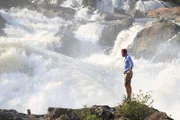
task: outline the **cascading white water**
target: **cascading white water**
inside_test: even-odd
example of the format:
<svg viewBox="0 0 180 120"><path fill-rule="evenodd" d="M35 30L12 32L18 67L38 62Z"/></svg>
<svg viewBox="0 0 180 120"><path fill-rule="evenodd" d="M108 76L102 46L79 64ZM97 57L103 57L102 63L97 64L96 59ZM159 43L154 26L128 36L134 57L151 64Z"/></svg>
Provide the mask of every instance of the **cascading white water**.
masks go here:
<svg viewBox="0 0 180 120"><path fill-rule="evenodd" d="M79 108L86 104L89 106L96 104L107 104L111 106L114 106L121 102L122 97L125 92L123 82L123 76L122 72L123 67L122 63L123 59L120 55L120 49L131 45L138 32L144 28L145 24L134 23L130 28L120 32L110 55L106 55L98 51L102 49L98 45L98 37L101 33L103 28L100 23L96 21L92 23L83 24L78 28L74 32L76 39L82 42L88 42L99 48L96 53L91 54L85 58L79 59L71 58L55 52L59 48L61 47L62 43L58 36L54 36L59 30L59 28L65 24L69 25L72 21L66 21L59 17L53 18L48 18L36 11L32 11L25 8L21 9L17 8L13 8L7 11L3 10L0 11L0 15L8 21L4 30L8 37L0 37L0 104L1 108L10 109L15 109L21 112L25 112L29 108L35 113L45 113L49 106L64 107ZM152 95L155 101L154 106L155 107L172 115L175 119L179 119L180 100L180 96L178 92L180 87L179 78L180 80L180 60L176 59L170 63L163 62L153 63L150 61L142 59L134 59L135 65L133 83L133 90L136 94L141 89L144 91L153 91ZM101 5L108 6L107 8L103 7L101 9L112 13L112 4L107 4L109 1L104 0L103 4L98 3L97 5L101 7ZM84 48L88 48L88 44L82 44ZM69 5L72 7L68 1L64 4ZM80 14L76 16L76 18L84 14Z"/></svg>
<svg viewBox="0 0 180 120"><path fill-rule="evenodd" d="M153 10L159 8L168 6L168 7L172 6L172 5L166 2L161 1L157 0L138 0L136 3L132 0L100 0L99 2L98 0L97 9L98 7L100 11L107 12L113 12L114 8L120 9L122 10L129 11L130 9L132 10L131 6L134 6L135 3L135 9L145 13L146 12L149 10Z"/></svg>
<svg viewBox="0 0 180 120"><path fill-rule="evenodd" d="M116 39L114 47L112 50L112 55L115 56L121 56L121 53L120 49L127 48L132 44L133 44L133 41L139 32L144 28L143 25L142 25L138 23L134 23L132 27L130 29L122 31L122 33L121 31L117 37L117 41Z"/></svg>
<svg viewBox="0 0 180 120"><path fill-rule="evenodd" d="M157 1L145 1L139 0L136 4L136 9L141 11L145 13L146 12L149 10L153 10L159 8L164 7L164 6L163 2Z"/></svg>
<svg viewBox="0 0 180 120"><path fill-rule="evenodd" d="M122 9L127 10L131 9L130 8L130 0L97 0L97 7L100 11L107 12L113 12L114 10L114 8Z"/></svg>

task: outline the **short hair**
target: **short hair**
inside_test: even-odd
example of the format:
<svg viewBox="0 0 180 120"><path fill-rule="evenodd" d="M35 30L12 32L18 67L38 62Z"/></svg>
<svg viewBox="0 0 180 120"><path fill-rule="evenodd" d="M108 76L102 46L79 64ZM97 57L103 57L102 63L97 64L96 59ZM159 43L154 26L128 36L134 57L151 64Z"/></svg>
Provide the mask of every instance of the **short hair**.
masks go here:
<svg viewBox="0 0 180 120"><path fill-rule="evenodd" d="M122 49L122 52L125 54L127 54L127 49Z"/></svg>

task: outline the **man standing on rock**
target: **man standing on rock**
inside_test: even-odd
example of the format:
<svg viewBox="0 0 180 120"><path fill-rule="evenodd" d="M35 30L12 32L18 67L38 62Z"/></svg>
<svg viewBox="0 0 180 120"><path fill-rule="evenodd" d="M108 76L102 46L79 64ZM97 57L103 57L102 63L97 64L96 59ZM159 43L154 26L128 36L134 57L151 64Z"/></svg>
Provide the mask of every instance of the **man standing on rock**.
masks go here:
<svg viewBox="0 0 180 120"><path fill-rule="evenodd" d="M127 99L130 100L131 100L131 96L132 90L131 85L131 81L133 74L132 70L134 66L134 64L132 60L131 56L128 55L127 50L128 49L122 49L121 52L122 56L125 58L124 61L124 74L125 86L127 94Z"/></svg>

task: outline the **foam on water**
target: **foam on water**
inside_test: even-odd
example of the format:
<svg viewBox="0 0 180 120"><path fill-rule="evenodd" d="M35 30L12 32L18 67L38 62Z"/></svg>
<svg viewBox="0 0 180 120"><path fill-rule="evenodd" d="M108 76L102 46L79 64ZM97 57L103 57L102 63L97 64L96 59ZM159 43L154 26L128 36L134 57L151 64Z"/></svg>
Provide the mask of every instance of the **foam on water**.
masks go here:
<svg viewBox="0 0 180 120"><path fill-rule="evenodd" d="M113 9L112 0L99 0L101 1L98 0L97 3L97 7L100 11L105 12L113 12Z"/></svg>
<svg viewBox="0 0 180 120"><path fill-rule="evenodd" d="M69 7L80 7L82 4L83 0L67 0L60 6Z"/></svg>
<svg viewBox="0 0 180 120"><path fill-rule="evenodd" d="M59 48L61 46L61 42L59 37L58 36L54 36L59 30L60 26L68 24L68 22L66 22L61 18L54 18L50 19L35 11L31 11L25 8L24 9L12 8L7 12L5 10L1 10L0 13L0 14L7 22L6 27L4 30L5 32L8 36L8 38L4 38L8 41L21 41L21 42L29 44L38 46L39 47L47 49L52 50Z"/></svg>
<svg viewBox="0 0 180 120"><path fill-rule="evenodd" d="M33 113L46 113L48 106L79 108L86 104L89 106L96 104L107 104L111 106L114 106L121 102L122 95L125 93L123 82L123 60L119 53L120 49L131 45L138 32L143 28L141 24L135 24L127 30L120 32L118 36L111 54L107 55L96 53L80 60L74 59L55 52L53 51L57 46L61 46L61 42L58 37L53 36L59 31L59 27L64 24L69 24L69 22L65 21L61 18L48 18L37 12L26 9L21 9L15 8L8 11L1 10L0 13L7 21L6 28L4 29L7 34L7 37L0 37L0 104L1 108L11 109L15 109L21 112L25 112L28 108L32 110ZM136 94L141 89L144 91L153 91L152 95L155 101L154 106L155 107L172 115L175 119L179 119L180 102L180 94L176 91L179 91L180 85L179 78L180 80L180 60L178 59L168 63L163 62L157 63L153 63L147 60L141 59L134 59L135 64L133 81L133 90ZM83 42L87 41L95 44L98 43L98 35L101 34L101 25L98 21L93 23L90 23L80 26L75 33L78 40Z"/></svg>
<svg viewBox="0 0 180 120"><path fill-rule="evenodd" d="M77 38L81 39L79 40L92 41L94 43L98 42L99 38L101 35L103 31L105 26L97 22L93 22L95 23L90 23L80 26L76 32L75 33L77 34L75 34Z"/></svg>
<svg viewBox="0 0 180 120"><path fill-rule="evenodd" d="M107 70L103 65L97 65L89 64L72 59L59 54L54 53L39 49L30 46L26 46L19 43L3 43L1 47L0 65L1 71L0 77L1 81L0 83L1 93L0 91L1 98L0 100L1 108L13 108L24 112L28 108L32 109L33 112L41 113L45 113L48 106L52 106L69 107L75 108L83 106L85 104L91 105L96 104L105 104L114 105L114 103L117 103L120 98L120 94L115 91L123 91L119 86L121 82L118 81L120 75L115 71L111 70ZM103 101L108 97L108 101ZM111 78L113 80L110 82Z"/></svg>

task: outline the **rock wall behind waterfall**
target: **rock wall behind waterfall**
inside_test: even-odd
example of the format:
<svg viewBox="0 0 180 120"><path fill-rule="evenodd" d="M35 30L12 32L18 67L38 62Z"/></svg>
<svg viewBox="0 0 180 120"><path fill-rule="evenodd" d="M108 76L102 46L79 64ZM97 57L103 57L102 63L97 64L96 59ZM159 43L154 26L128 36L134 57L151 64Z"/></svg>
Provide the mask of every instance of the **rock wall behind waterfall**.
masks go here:
<svg viewBox="0 0 180 120"><path fill-rule="evenodd" d="M30 5L31 3L31 1L29 0L1 0L0 3L0 8L7 8L19 6Z"/></svg>
<svg viewBox="0 0 180 120"><path fill-rule="evenodd" d="M131 47L130 45L131 53L137 58L142 58L140 57L147 59L154 59L154 61L167 61L171 59L175 58L179 56L179 52L178 51L180 50L179 47L175 47L176 46L180 46L178 36L180 32L180 26L177 25L177 24L164 20L160 20L162 21L151 23L153 24L149 27L144 29L140 32L137 35L133 43ZM176 40L173 38L176 37ZM173 45L174 47L172 47Z"/></svg>

